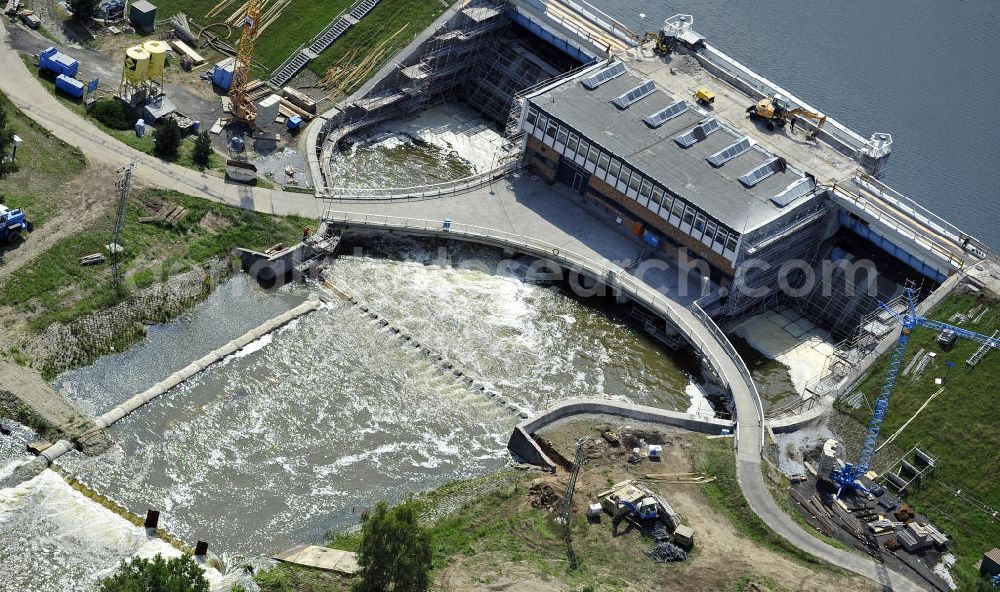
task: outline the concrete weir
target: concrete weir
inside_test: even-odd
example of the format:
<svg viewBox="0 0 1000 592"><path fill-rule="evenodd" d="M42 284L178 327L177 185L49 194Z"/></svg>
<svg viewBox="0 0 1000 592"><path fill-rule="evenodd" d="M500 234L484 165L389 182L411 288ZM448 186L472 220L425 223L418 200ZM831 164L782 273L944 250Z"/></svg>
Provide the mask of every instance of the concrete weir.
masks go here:
<svg viewBox="0 0 1000 592"><path fill-rule="evenodd" d="M557 466L544 452L532 435L539 430L559 420L569 417L591 416L614 417L684 428L692 431L715 435L734 430L735 422L713 418L702 418L687 413L677 412L646 406L607 400L581 399L568 399L541 413L518 424L515 428L508 443L508 449L528 463L542 467L554 472Z"/></svg>
<svg viewBox="0 0 1000 592"><path fill-rule="evenodd" d="M147 403L163 394L216 363L240 350L256 340L272 332L294 320L319 308L323 303L317 299L311 299L272 319L204 356L145 391L134 396L97 418L94 422L101 428L109 427ZM62 450L56 457L67 451ZM55 459L47 455L50 461Z"/></svg>

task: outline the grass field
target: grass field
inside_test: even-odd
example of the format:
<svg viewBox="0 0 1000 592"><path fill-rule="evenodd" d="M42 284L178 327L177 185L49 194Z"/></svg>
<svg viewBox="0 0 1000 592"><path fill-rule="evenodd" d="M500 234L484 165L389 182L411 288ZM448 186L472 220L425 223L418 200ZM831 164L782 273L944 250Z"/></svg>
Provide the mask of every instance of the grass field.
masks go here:
<svg viewBox="0 0 1000 592"><path fill-rule="evenodd" d="M942 377L944 389L905 429L894 442L894 448L904 452L916 445L939 458L938 466L929 480L909 494L908 500L917 510L926 514L955 541L955 551L960 560L956 566L963 589L974 589L979 580L974 565L986 551L1000 543L1000 522L951 492L957 489L997 510L1000 506L1000 430L997 381L1000 376L1000 352L991 352L973 369L965 361L980 345L968 340L959 340L950 352L943 351L935 341L938 333L932 329L918 328L912 334L903 368L923 349L938 354L920 375L900 376L895 386L881 433L882 442L898 430L939 387L933 379ZM955 312L966 312L978 305L990 307L978 324L970 320L951 323L989 336L1000 327L1000 303L967 293L949 296L930 313L929 317L947 322ZM887 361L887 356L875 365L859 388L870 404L878 394L885 374ZM857 410L848 408L840 400L836 408L866 426L872 410L863 403ZM876 459L876 466L886 466L897 458L883 451ZM948 370L949 361L955 366Z"/></svg>
<svg viewBox="0 0 1000 592"><path fill-rule="evenodd" d="M66 184L86 167L86 160L82 153L53 136L46 130L15 108L6 96L0 93L0 102L6 110L9 127L25 141L17 158L19 170L0 180L0 203L12 208L20 208L29 213L29 220L38 228L42 227L48 219L56 213L52 200L46 199L47 193L58 187Z"/></svg>
<svg viewBox="0 0 1000 592"><path fill-rule="evenodd" d="M440 0L383 0L380 4L358 24L353 27L309 65L310 69L319 76L323 76L328 68L356 50L358 51L348 63L355 65L361 62L380 41L392 35L405 26L406 28L385 45L386 53L374 68L373 72L409 43L451 5ZM351 92L364 81L360 81L346 91Z"/></svg>
<svg viewBox="0 0 1000 592"><path fill-rule="evenodd" d="M296 217L282 218L244 210L168 191L150 189L135 193L129 205L123 237L125 273L139 289L163 278L164 273L178 273L202 264L213 258L228 256L235 247L262 248L281 242L292 244L300 238L302 227L314 225L314 221ZM110 231L109 220L61 240L30 262L13 277L0 278L0 306L17 306L31 314L31 327L37 331L56 321L68 321L109 306L119 300L109 283L110 269L107 264L87 267L79 265L80 256L104 251ZM139 225L138 218L152 214L152 208L165 201L184 206L190 213L177 224L152 223Z"/></svg>

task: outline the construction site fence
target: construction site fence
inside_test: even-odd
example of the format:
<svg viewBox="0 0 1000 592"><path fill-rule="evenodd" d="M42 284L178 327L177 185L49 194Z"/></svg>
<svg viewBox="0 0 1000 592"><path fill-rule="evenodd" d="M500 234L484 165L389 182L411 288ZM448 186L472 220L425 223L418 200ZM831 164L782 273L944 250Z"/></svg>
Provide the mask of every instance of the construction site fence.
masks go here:
<svg viewBox="0 0 1000 592"><path fill-rule="evenodd" d="M693 54L701 63L715 74L744 91L761 98L775 94L779 94L794 105L816 113L823 113L785 89L758 74L709 44L705 44L703 48ZM838 121L828 118L819 135L847 155L853 157L868 144L866 139ZM815 124L804 120L802 126L815 129Z"/></svg>
<svg viewBox="0 0 1000 592"><path fill-rule="evenodd" d="M429 220L328 210L323 213L323 221L337 226L387 230L436 236L444 236L504 248L508 248L555 263L561 267L595 279L662 317L678 329L689 343L708 361L716 375L729 387L732 380L726 373L721 361L715 357L702 336L704 331L697 330L688 319L692 316L699 321L737 367L742 380L746 383L754 399L761 432L760 441L763 445L763 410L759 394L748 369L730 341L708 314L695 304L689 309L666 297L656 289L627 273L619 267L609 265L551 243L495 229L465 224L453 224L444 220ZM737 427L736 434L737 447L739 442L739 431Z"/></svg>
<svg viewBox="0 0 1000 592"><path fill-rule="evenodd" d="M504 163L487 171L459 179L440 183L400 188L350 188L326 187L321 191L323 199L338 201L417 201L452 194L477 188L509 175L521 168L522 162L519 158L510 162Z"/></svg>

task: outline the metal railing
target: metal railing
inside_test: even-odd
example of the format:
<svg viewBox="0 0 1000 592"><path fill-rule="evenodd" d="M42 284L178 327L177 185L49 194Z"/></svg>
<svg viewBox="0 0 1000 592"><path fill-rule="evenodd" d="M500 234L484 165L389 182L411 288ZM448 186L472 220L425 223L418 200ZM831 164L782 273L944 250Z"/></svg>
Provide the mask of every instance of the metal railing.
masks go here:
<svg viewBox="0 0 1000 592"><path fill-rule="evenodd" d="M668 298L651 286L625 272L622 268L599 261L548 242L491 228L439 220L430 220L347 212L328 209L323 213L323 221L336 225L404 231L417 234L446 235L457 239L509 248L556 263L562 267L593 278L662 316L681 331L685 338L695 349L703 354L721 380L731 385L733 381L727 374L721 360L716 357L703 336L706 331L735 365L742 381L746 384L754 402L760 427L760 443L763 447L764 416L760 396L749 371L733 345L714 321L697 304L687 308ZM699 321L702 330L696 329L691 320ZM739 444L739 432L737 427L736 437Z"/></svg>
<svg viewBox="0 0 1000 592"><path fill-rule="evenodd" d="M453 194L462 191L477 188L508 175L520 169L522 165L520 158L503 163L487 171L459 179L433 184L400 188L324 187L322 198L335 201L416 201Z"/></svg>
<svg viewBox="0 0 1000 592"><path fill-rule="evenodd" d="M826 113L810 105L780 86L758 74L713 46L706 44L703 49L695 54L730 76L740 81L747 86L755 89L763 96L767 96L777 93L795 105L807 110L819 113ZM840 142L847 147L857 152L867 146L867 140L857 133L833 118L828 118L823 130L827 134ZM808 121L803 123L808 126Z"/></svg>

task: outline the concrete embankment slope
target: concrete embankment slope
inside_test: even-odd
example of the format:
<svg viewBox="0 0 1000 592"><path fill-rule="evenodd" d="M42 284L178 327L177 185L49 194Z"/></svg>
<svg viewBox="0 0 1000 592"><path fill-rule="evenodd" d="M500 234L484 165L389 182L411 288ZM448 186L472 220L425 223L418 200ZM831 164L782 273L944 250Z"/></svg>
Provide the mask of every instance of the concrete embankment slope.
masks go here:
<svg viewBox="0 0 1000 592"><path fill-rule="evenodd" d="M104 450L111 443L106 434L100 430L93 420L82 415L61 395L53 390L39 375L30 369L6 363L0 361L0 404L8 408L8 413L15 419L26 421L17 408L22 405L53 428L54 432L46 435L50 437L68 439L78 443L82 450L89 454L95 454Z"/></svg>

